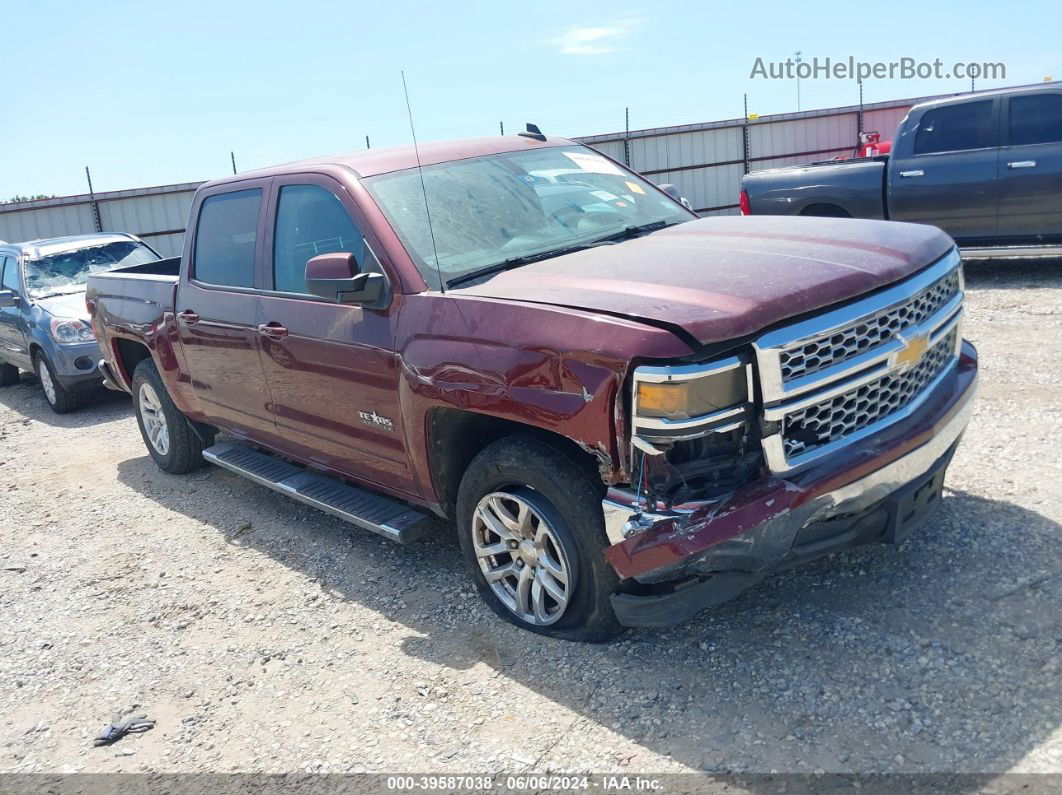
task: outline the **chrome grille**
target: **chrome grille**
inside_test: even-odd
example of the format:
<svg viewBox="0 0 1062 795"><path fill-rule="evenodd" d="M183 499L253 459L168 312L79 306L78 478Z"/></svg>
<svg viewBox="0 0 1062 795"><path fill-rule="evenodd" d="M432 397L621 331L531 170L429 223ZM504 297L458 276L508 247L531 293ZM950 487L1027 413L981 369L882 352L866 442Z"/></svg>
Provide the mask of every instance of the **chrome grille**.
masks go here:
<svg viewBox="0 0 1062 795"><path fill-rule="evenodd" d="M963 290L961 263L956 249L913 276L872 295L761 335L753 344L762 399L762 443L769 468L778 474L793 471L883 428L914 411L953 367L960 349Z"/></svg>
<svg viewBox="0 0 1062 795"><path fill-rule="evenodd" d="M907 406L952 360L959 329L954 329L933 346L914 367L902 372L895 372L824 401L786 415L783 430L783 445L787 458L810 451L872 425Z"/></svg>
<svg viewBox="0 0 1062 795"><path fill-rule="evenodd" d="M805 341L780 353L780 363L783 382L790 382L805 376L819 372L882 344L905 330L922 322L945 306L961 290L959 272L955 269L901 305L889 308L840 330Z"/></svg>

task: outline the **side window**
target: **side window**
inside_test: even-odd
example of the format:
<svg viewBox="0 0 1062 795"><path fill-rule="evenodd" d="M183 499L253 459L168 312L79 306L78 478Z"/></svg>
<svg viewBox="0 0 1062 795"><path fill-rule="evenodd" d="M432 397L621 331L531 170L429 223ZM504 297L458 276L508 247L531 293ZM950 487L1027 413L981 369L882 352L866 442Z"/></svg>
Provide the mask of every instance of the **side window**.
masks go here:
<svg viewBox="0 0 1062 795"><path fill-rule="evenodd" d="M262 193L261 188L209 196L201 206L197 227L194 254L194 278L209 284L239 287L254 287L254 257L257 225Z"/></svg>
<svg viewBox="0 0 1062 795"><path fill-rule="evenodd" d="M1062 93L1049 93L1024 96L1017 95L1009 97L1008 125L1009 129L1009 144L1013 146L1045 143L1062 141Z"/></svg>
<svg viewBox="0 0 1062 795"><path fill-rule="evenodd" d="M992 147L997 145L993 122L993 100L980 100L931 109L923 114L915 139L914 155Z"/></svg>
<svg viewBox="0 0 1062 795"><path fill-rule="evenodd" d="M353 253L362 270L378 270L378 266L366 262L367 252L363 237L338 198L326 189L313 185L288 185L281 188L277 208L274 241L274 289L281 292L306 293L305 270L307 261L318 254L337 252Z"/></svg>
<svg viewBox="0 0 1062 795"><path fill-rule="evenodd" d="M11 290L17 294L20 290L17 263L15 259L10 257L0 258L0 267L2 267L2 281L0 281L0 289Z"/></svg>

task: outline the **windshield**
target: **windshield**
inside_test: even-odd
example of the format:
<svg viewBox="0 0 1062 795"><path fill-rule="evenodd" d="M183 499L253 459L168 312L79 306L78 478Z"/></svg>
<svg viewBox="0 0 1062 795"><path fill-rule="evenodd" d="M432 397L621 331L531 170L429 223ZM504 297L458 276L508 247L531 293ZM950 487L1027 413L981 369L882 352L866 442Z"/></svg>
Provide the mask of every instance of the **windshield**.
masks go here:
<svg viewBox="0 0 1062 795"><path fill-rule="evenodd" d="M423 167L424 191L416 168L370 177L364 181L425 278L434 287L505 262L591 242L636 227L652 224L660 226L692 220L695 216L640 177L587 148L569 145L459 160ZM425 192L431 219L430 231L425 210Z"/></svg>
<svg viewBox="0 0 1062 795"><path fill-rule="evenodd" d="M59 294L78 292L84 290L88 277L93 274L154 261L160 259L150 248L136 241L123 241L89 246L57 253L26 261L24 269L27 290L30 296L38 299Z"/></svg>

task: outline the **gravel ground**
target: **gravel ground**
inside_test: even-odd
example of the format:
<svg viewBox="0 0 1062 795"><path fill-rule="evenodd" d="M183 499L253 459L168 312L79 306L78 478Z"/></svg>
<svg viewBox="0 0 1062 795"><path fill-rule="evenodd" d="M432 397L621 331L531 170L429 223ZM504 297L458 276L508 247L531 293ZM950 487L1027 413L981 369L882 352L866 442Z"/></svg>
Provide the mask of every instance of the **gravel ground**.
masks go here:
<svg viewBox="0 0 1062 795"><path fill-rule="evenodd" d="M460 567L456 542L444 529L434 541L401 548L213 468L183 478L161 474L145 453L127 397L108 395L75 415L54 416L30 377L0 395L0 772L236 771L298 772L735 771L1062 771L1062 551L1062 262L971 264L966 334L981 349L982 383L976 415L952 466L942 510L905 545L854 550L774 577L737 600L670 631L635 631L604 647L567 644L524 633L496 619L475 597ZM98 749L90 740L116 713L145 711L159 722L153 730Z"/></svg>

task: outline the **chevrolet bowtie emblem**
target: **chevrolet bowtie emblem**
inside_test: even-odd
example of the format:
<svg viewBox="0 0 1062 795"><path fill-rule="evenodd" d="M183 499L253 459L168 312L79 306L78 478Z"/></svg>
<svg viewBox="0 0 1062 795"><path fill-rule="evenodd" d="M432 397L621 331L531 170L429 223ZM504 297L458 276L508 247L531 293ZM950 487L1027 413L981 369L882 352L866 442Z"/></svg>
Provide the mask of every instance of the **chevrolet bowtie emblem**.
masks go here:
<svg viewBox="0 0 1062 795"><path fill-rule="evenodd" d="M929 336L925 335L908 339L900 335L896 336L904 347L892 355L890 364L892 368L898 368L902 370L908 369L919 362L928 348L929 342Z"/></svg>

